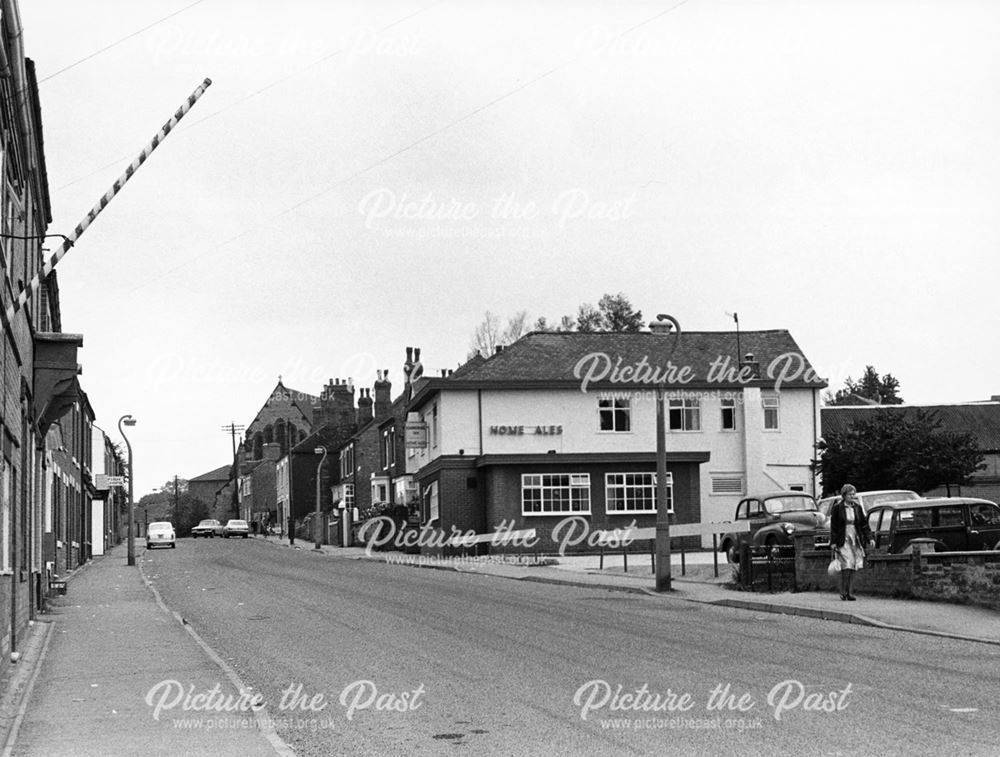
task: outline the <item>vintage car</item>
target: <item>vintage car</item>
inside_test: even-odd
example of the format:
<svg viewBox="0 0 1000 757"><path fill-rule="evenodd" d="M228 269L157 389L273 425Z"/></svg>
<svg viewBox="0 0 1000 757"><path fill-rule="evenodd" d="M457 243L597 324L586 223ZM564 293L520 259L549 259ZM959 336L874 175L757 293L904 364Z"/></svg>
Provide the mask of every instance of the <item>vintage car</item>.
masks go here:
<svg viewBox="0 0 1000 757"><path fill-rule="evenodd" d="M719 546L730 562L738 563L741 546L746 543L756 546L792 545L792 535L801 532L811 532L828 527L828 518L819 511L815 500L810 494L800 491L782 491L761 495L747 496L736 507L735 519L737 523L749 522L749 531L725 533Z"/></svg>
<svg viewBox="0 0 1000 757"><path fill-rule="evenodd" d="M176 548L176 543L175 534L173 526L170 522L153 522L148 524L146 539L146 547L151 550L155 547L165 547Z"/></svg>
<svg viewBox="0 0 1000 757"><path fill-rule="evenodd" d="M246 520L234 519L229 519L223 529L222 534L223 538L239 537L248 538L249 534L249 526Z"/></svg>
<svg viewBox="0 0 1000 757"><path fill-rule="evenodd" d="M916 500L922 499L920 495L910 490L871 490L873 491L857 492L856 496L866 514L875 506L897 501ZM818 507L824 515L829 516L830 509L839 496L831 496L819 500Z"/></svg>
<svg viewBox="0 0 1000 757"><path fill-rule="evenodd" d="M201 521L191 529L191 533L192 537L197 538L201 537L212 538L216 535L222 535L223 527L219 521L214 519L206 519Z"/></svg>
<svg viewBox="0 0 1000 757"><path fill-rule="evenodd" d="M891 554L904 554L912 552L916 544L934 551L955 551L1000 550L1000 507L991 501L965 497L924 499L910 502L897 502L875 507L868 514L868 520L875 542L875 551Z"/></svg>

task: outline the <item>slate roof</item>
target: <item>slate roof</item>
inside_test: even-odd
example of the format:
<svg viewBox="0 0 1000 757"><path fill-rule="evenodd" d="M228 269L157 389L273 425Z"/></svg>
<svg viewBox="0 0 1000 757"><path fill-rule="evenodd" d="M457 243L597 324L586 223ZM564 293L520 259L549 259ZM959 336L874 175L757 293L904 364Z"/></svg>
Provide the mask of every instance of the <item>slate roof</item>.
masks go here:
<svg viewBox="0 0 1000 757"><path fill-rule="evenodd" d="M799 369L798 376L784 382L785 387L823 388L828 384L819 378L788 331L783 330L741 332L739 336L740 351L744 354L752 353L760 368L760 380L744 382L721 381L717 372L712 382L708 381L710 368L715 361L729 357L729 365L734 371L738 368L736 332L684 332L680 334L597 332L531 332L501 351L475 364L469 364L447 378L431 378L419 390L415 405L442 388L557 388L580 387L582 374L588 367L577 368L581 361L592 355L606 355L610 365L637 366L644 360L646 365L663 372L688 367L691 378L685 383L667 380L669 388L734 388L745 386L774 387L774 379L768 376L769 367L777 374L784 367L779 356L794 355L797 363L788 370ZM654 388L655 384L647 372L645 380L613 381L609 374L602 380L592 381L589 388Z"/></svg>
<svg viewBox="0 0 1000 757"><path fill-rule="evenodd" d="M855 420L870 417L873 412L882 411L907 414L922 410L935 413L941 422L941 429L948 432L971 433L978 441L980 451L1000 451L1000 402L985 402L945 405L887 405L865 406L829 406L821 409L821 432L844 432Z"/></svg>
<svg viewBox="0 0 1000 757"><path fill-rule="evenodd" d="M205 482L228 481L230 478L231 464L227 464L218 468L190 479L189 482Z"/></svg>

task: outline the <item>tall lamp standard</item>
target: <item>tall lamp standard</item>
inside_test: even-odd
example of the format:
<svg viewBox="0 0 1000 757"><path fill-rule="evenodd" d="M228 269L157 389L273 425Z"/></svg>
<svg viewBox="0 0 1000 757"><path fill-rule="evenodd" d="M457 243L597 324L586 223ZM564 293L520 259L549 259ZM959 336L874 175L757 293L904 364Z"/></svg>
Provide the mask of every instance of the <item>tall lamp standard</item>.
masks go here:
<svg viewBox="0 0 1000 757"><path fill-rule="evenodd" d="M672 591L669 513L667 503L666 437L665 400L666 380L656 385L656 499L655 554L655 591ZM667 356L671 356L680 336L680 328L675 319L667 315L658 315L657 320L648 325L652 333L670 336L673 325L677 327L677 333L671 349L667 351Z"/></svg>
<svg viewBox="0 0 1000 757"><path fill-rule="evenodd" d="M127 566L135 566L135 544L133 502L133 455L131 445L122 428L123 424L130 427L135 426L136 422L132 415L128 414L121 417L118 422L119 431L126 443L128 454L128 527L127 560Z"/></svg>
<svg viewBox="0 0 1000 757"><path fill-rule="evenodd" d="M314 515L314 549L321 550L321 542L320 519L321 512L320 508L321 504L321 478L322 470L327 454L327 449L324 447L315 447L314 452L321 455L317 470L315 514Z"/></svg>

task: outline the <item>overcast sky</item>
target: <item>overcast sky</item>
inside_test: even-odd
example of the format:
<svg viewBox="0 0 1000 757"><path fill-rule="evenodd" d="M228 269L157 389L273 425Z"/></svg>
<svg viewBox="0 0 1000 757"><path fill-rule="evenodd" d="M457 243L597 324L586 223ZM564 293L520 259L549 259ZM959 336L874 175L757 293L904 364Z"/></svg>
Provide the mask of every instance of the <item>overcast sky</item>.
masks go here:
<svg viewBox="0 0 1000 757"><path fill-rule="evenodd" d="M37 64L54 220L49 232L68 234L174 111L207 76L213 85L58 266L64 331L84 334L83 381L102 427L117 439L117 417L132 413L137 498L175 475L193 477L231 461L226 422L249 424L281 375L288 387L317 394L329 377L369 386L383 367L399 390L405 346L421 346L427 372L456 367L468 354L472 331L488 309L505 317L521 309L553 321L608 292L624 292L647 318L669 312L688 330L727 330L736 311L743 329L787 329L833 389L871 364L898 377L904 399L914 403L974 401L1000 394L997 276L1000 235L1000 4L992 2L637 0L633 2L362 2L230 0L35 0L21 4L26 52Z"/></svg>

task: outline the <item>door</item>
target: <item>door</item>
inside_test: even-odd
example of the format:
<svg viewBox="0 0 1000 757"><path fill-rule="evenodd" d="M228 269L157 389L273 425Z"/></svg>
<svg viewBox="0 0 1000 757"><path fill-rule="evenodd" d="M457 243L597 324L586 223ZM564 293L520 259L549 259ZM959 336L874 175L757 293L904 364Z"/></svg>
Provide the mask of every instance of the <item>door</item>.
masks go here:
<svg viewBox="0 0 1000 757"><path fill-rule="evenodd" d="M968 550L993 549L1000 541L1000 507L992 503L969 503L969 513Z"/></svg>

